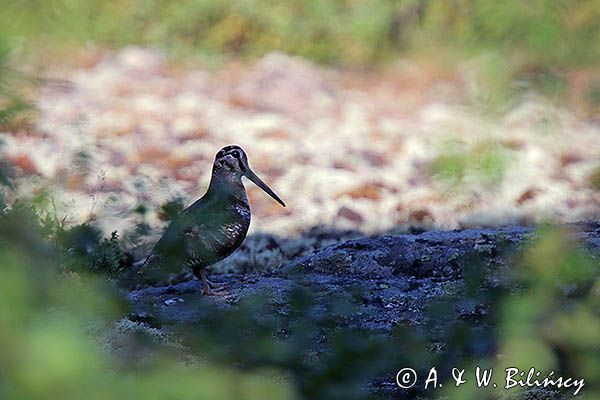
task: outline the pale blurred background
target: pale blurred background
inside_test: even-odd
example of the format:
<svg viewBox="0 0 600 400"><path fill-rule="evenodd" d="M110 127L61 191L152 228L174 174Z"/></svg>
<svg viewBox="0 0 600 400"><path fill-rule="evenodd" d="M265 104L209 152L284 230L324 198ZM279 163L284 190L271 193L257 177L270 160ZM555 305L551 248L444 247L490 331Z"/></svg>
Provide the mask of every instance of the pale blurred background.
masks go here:
<svg viewBox="0 0 600 400"><path fill-rule="evenodd" d="M252 229L289 235L316 225L373 232L412 227L454 229L459 227L579 221L600 216L600 2L594 1L343 1L335 0L276 2L250 1L188 1L166 2L134 0L77 2L57 1L3 2L1 35L4 51L5 109L2 152L22 179L18 190L30 197L49 203L72 223L95 220L107 231L126 231L142 218L153 227L161 227L160 205L178 198L185 205L204 194L214 154L221 147L234 142L245 148L256 171L284 198L289 208L283 209L249 183L255 220ZM31 101L34 108L18 113L19 99Z"/></svg>

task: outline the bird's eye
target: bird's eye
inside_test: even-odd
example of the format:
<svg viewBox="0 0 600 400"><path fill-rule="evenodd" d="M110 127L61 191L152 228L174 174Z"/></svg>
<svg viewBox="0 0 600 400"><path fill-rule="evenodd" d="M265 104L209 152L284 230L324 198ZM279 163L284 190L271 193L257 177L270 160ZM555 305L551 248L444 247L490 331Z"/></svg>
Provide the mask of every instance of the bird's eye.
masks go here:
<svg viewBox="0 0 600 400"><path fill-rule="evenodd" d="M235 149L232 153L232 155L236 158L240 158L240 152L236 150Z"/></svg>

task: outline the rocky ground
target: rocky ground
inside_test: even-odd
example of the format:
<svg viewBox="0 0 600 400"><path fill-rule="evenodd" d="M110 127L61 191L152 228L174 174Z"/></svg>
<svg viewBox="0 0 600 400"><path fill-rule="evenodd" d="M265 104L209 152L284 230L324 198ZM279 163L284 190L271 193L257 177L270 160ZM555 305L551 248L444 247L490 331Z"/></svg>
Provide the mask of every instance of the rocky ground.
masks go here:
<svg viewBox="0 0 600 400"><path fill-rule="evenodd" d="M534 229L527 227L441 231L385 236L362 237L332 244L287 261L279 267L243 272L244 266L235 262L230 266L238 272L212 273L215 279L227 283L227 289L218 295L202 297L200 283L189 274L172 284L157 284L128 292L127 297L134 306L134 313L154 315L166 324L196 322L202 320L195 308L197 301L220 306L232 306L241 299L260 294L268 295L275 303L288 291L298 285L309 289L319 297L325 297L333 293L350 293L353 289L361 289L366 296L356 322L370 329L388 330L398 323L420 324L424 322L423 310L431 300L445 293L444 289L461 280L465 263L476 260L486 267L491 282L511 261L504 250L508 248L516 254L522 249L522 244L533 237ZM571 225L576 228L572 235L600 254L600 223ZM270 252L268 246L254 251L267 257ZM341 234L337 237L344 238L347 234Z"/></svg>
<svg viewBox="0 0 600 400"><path fill-rule="evenodd" d="M314 248L284 262L282 266L260 270L254 270L233 260L232 270L238 268L237 272L215 273L211 275L218 281L227 282L227 288L216 296L205 297L200 294L200 284L189 276L169 285L150 286L123 292L133 308L128 321L165 332L170 332L182 327L214 324L226 310L234 310L250 299L259 299L267 307L254 309L258 314L247 318L263 321L293 312L290 306L290 296L297 289L307 290L314 297L309 314L317 318L324 313L330 313L331 298L346 299L352 308L336 316L335 326L367 332L371 335L390 335L399 327L408 327L411 331L425 325L443 331L445 325L457 318L475 326L482 323L490 309L484 299L465 298L465 277L473 264L481 287L514 290L507 279L526 243L536 236L535 231L526 227L507 228L425 232L421 233L348 238L350 233L335 233L316 239ZM592 251L596 257L600 256L600 223L569 225L566 230ZM272 254L272 249L282 246L287 239L250 237L248 241L255 242L256 254ZM433 303L449 296L452 298L451 316L432 321L429 308ZM385 393L399 395L392 379L382 379L371 389ZM484 342L479 350L484 354L492 348L493 342ZM333 243L320 248L318 243Z"/></svg>

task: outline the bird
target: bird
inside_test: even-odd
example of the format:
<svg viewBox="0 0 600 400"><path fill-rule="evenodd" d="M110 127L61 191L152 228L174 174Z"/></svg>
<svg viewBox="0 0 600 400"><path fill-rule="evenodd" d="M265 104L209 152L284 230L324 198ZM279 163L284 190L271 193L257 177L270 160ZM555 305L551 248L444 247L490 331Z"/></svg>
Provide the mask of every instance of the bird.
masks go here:
<svg viewBox="0 0 600 400"><path fill-rule="evenodd" d="M174 217L146 260L138 273L142 274L148 264L159 265L163 264L184 265L192 269L194 276L201 281L204 295L214 295L213 289L225 286L211 282L206 275L206 268L229 256L243 243L249 229L251 218L251 211L242 177L245 177L258 186L282 206L287 206L276 193L251 170L245 150L237 145L229 145L222 148L217 152L213 163L211 179L206 193L199 199Z"/></svg>

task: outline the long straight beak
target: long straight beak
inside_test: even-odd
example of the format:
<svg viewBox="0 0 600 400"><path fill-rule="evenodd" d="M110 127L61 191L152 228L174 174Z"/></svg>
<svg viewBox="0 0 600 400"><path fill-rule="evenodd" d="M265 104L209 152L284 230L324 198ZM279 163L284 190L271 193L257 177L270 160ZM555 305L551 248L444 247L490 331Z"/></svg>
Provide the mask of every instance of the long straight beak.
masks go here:
<svg viewBox="0 0 600 400"><path fill-rule="evenodd" d="M249 179L269 195L284 207L286 207L285 203L280 199L278 195L274 193L272 189L255 174L252 170L248 169L245 174L245 176Z"/></svg>

